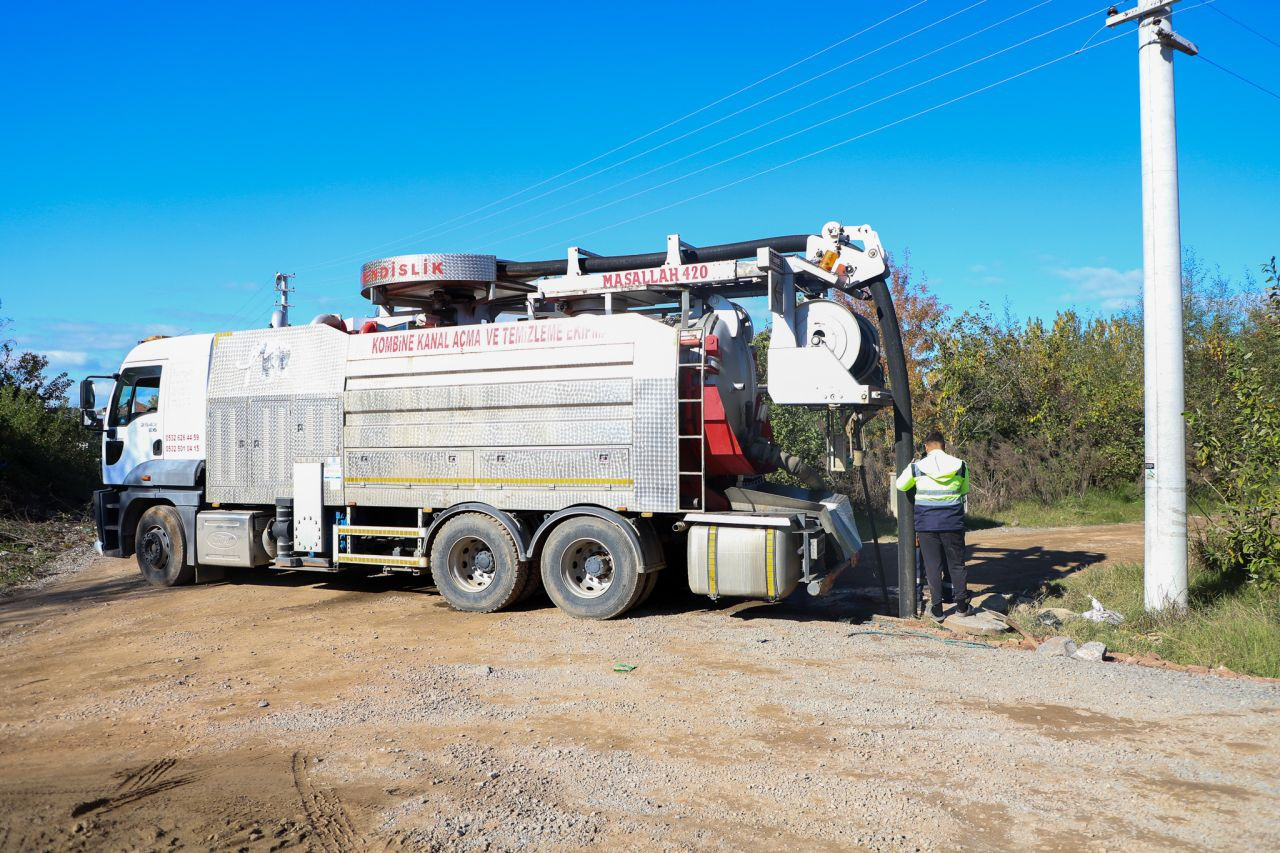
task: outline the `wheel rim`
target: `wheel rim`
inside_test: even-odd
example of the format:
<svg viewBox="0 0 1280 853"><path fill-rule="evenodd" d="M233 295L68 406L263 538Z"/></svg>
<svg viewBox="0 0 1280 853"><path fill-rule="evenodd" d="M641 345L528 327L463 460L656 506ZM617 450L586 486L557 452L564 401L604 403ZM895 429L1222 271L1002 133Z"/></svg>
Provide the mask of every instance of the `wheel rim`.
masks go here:
<svg viewBox="0 0 1280 853"><path fill-rule="evenodd" d="M573 541L563 552L560 562L560 574L565 587L576 596L589 599L598 597L606 593L614 582L614 561L607 547L595 539L584 538Z"/></svg>
<svg viewBox="0 0 1280 853"><path fill-rule="evenodd" d="M493 582L496 574L496 558L490 546L482 540L474 537L465 537L454 543L447 556L449 574L458 584L468 591L477 592L484 590Z"/></svg>
<svg viewBox="0 0 1280 853"><path fill-rule="evenodd" d="M138 554L146 569L151 572L164 572L172 549L170 540L166 530L161 526L154 526L148 528L143 534L136 548Z"/></svg>

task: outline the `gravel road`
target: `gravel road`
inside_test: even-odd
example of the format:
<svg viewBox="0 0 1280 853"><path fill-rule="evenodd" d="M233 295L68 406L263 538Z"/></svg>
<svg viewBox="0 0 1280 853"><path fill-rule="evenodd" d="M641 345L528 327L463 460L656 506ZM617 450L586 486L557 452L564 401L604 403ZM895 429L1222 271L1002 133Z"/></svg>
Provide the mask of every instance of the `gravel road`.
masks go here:
<svg viewBox="0 0 1280 853"><path fill-rule="evenodd" d="M78 572L0 604L0 849L553 849L596 847L660 849L1280 849L1280 689L1276 685L950 644L871 624L847 592L824 605L805 599L777 605L722 605L676 596L615 623L573 622L542 601L515 612L482 616L453 612L429 589L400 580L246 575L224 584L164 590L145 587L132 561L93 557ZM971 538L1011 554L1043 547L1044 534L1003 531Z"/></svg>

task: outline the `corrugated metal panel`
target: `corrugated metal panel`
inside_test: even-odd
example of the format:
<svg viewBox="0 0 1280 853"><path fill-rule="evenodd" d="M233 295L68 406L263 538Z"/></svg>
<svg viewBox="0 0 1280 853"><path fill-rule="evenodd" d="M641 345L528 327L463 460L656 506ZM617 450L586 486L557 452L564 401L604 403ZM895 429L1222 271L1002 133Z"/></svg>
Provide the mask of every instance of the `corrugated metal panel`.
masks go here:
<svg viewBox="0 0 1280 853"><path fill-rule="evenodd" d="M499 408L476 408L461 410L446 409L442 410L376 411L372 412L346 411L345 420L346 427L375 426L410 426L444 424L456 427L460 423L521 423L551 421L605 420L618 418L621 412L630 418L630 406L604 405L566 405L548 407L526 406Z"/></svg>
<svg viewBox="0 0 1280 853"><path fill-rule="evenodd" d="M342 392L344 382L347 335L325 326L306 326L281 329L255 330L217 337L212 356L209 384L207 486L208 499L215 502L268 504L292 494L292 474L294 461L317 461L341 456ZM342 501L340 481L325 479L325 501L338 504Z"/></svg>
<svg viewBox="0 0 1280 853"><path fill-rule="evenodd" d="M363 390L348 390L344 396L346 412L446 410L516 407L555 407L589 404L630 403L633 398L633 380L628 377L587 382L577 381L529 381L517 383L489 383L413 388L390 388Z"/></svg>
<svg viewBox="0 0 1280 853"><path fill-rule="evenodd" d="M552 511L579 504L593 504L614 508L636 509L634 492L622 489L606 493L595 489L569 488L552 490L493 486L486 489L454 489L437 486L417 486L397 488L388 486L354 487L348 483L346 490L347 499L363 506L379 506L441 509L465 501L480 501L502 509L517 511Z"/></svg>
<svg viewBox="0 0 1280 853"><path fill-rule="evenodd" d="M539 421L493 423L469 418L460 418L453 423L421 424L393 426L347 426L344 430L344 445L355 448L445 446L459 447L540 446L563 444L596 445L630 445L632 440L632 421L629 408L621 412L626 418L570 420L557 418Z"/></svg>

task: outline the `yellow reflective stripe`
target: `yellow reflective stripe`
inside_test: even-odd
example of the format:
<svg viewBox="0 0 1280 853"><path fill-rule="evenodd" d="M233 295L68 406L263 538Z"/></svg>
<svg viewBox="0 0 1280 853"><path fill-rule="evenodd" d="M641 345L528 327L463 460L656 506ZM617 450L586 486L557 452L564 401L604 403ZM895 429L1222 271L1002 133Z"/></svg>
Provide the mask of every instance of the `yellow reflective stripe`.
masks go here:
<svg viewBox="0 0 1280 853"><path fill-rule="evenodd" d="M340 563L367 564L376 565L394 565L426 568L428 560L424 557L399 557L384 555L358 555L341 553L336 560Z"/></svg>
<svg viewBox="0 0 1280 853"><path fill-rule="evenodd" d="M775 568L775 528L767 528L766 533L766 553L765 557L766 565L766 584L768 597L772 598L776 597Z"/></svg>
<svg viewBox="0 0 1280 853"><path fill-rule="evenodd" d="M346 485L409 484L456 484L461 486L505 484L510 485L606 485L629 486L635 484L633 479L585 478L476 478L465 480L449 477L372 477L356 478L348 477L343 480Z"/></svg>
<svg viewBox="0 0 1280 853"><path fill-rule="evenodd" d="M716 562L717 535L718 527L713 525L708 527L707 537L708 583L710 596L714 597L717 593Z"/></svg>

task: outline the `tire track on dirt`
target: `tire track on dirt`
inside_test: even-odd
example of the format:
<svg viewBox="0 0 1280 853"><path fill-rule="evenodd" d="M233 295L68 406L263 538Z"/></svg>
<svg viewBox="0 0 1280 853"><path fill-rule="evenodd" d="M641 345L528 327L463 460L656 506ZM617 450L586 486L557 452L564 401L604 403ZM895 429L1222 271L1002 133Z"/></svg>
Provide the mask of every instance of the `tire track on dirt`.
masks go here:
<svg viewBox="0 0 1280 853"><path fill-rule="evenodd" d="M315 842L325 850L334 853L341 853L361 846L362 840L352 824L346 811L336 793L330 790L317 788L310 777L314 766L314 758L301 752L295 752L292 757L292 772L294 784L301 800L304 812L315 835Z"/></svg>
<svg viewBox="0 0 1280 853"><path fill-rule="evenodd" d="M71 810L70 817L78 817L94 812L105 813L140 801L149 797L187 785L197 780L198 774L164 778L177 763L176 759L165 758L132 770L125 770L113 775L120 780L112 794L78 803Z"/></svg>
<svg viewBox="0 0 1280 853"><path fill-rule="evenodd" d="M114 775L122 780L116 789L118 791L127 787L132 789L136 789L157 780L176 765L176 759L166 758L130 771L122 771Z"/></svg>

